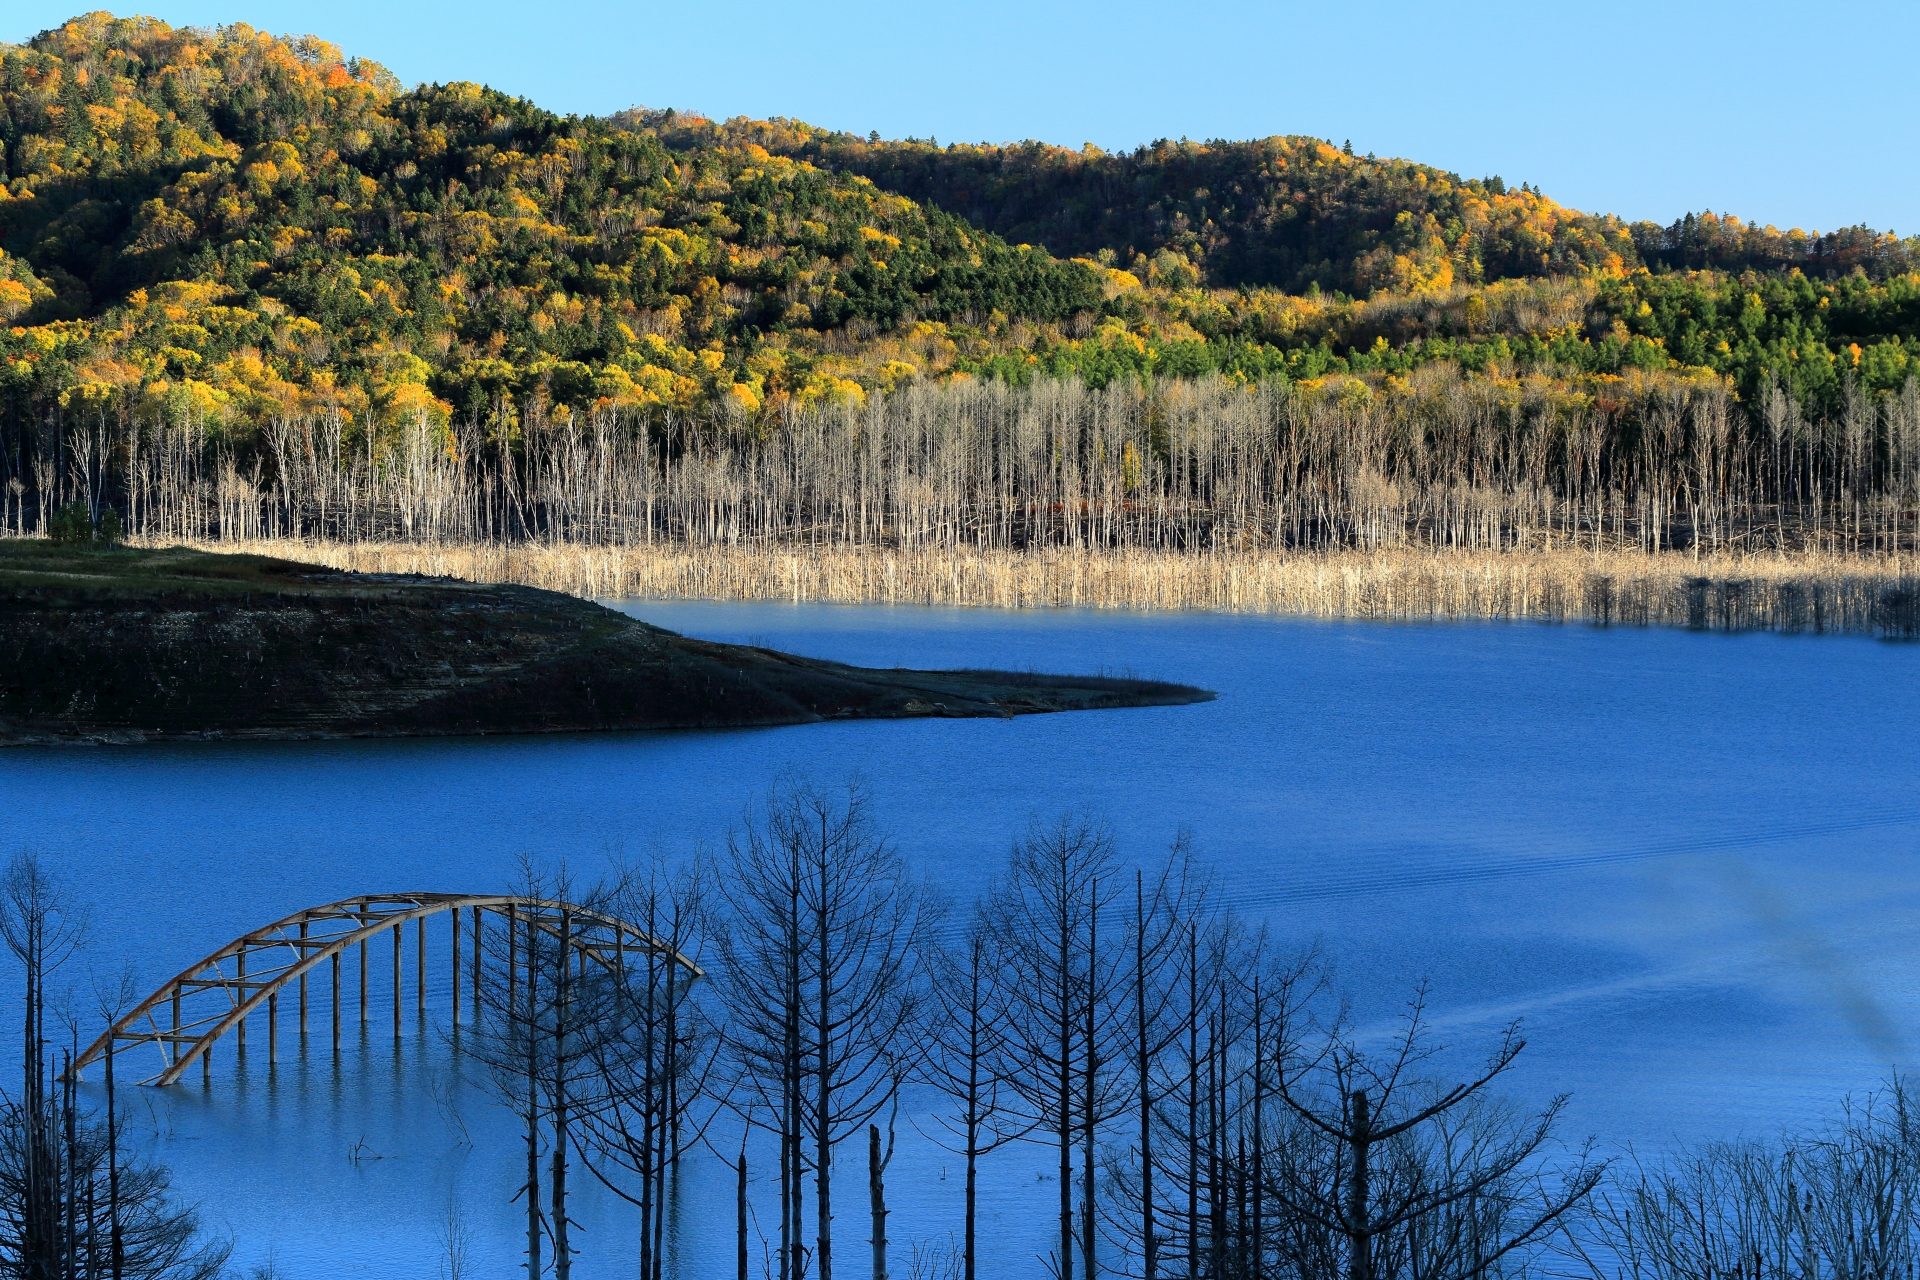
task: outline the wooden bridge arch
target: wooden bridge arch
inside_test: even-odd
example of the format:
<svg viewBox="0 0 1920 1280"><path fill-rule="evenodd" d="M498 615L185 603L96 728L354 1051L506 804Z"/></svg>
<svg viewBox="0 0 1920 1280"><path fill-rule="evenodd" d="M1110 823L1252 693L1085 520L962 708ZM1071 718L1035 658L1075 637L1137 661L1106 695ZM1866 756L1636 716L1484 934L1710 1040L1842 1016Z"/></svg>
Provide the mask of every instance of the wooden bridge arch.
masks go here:
<svg viewBox="0 0 1920 1280"><path fill-rule="evenodd" d="M453 1019L458 1025L462 990L462 911L471 918L471 984L477 1009L482 970L483 916L490 912L507 920L510 947L519 929L531 928L567 943L581 958L611 969L625 964L627 952L660 954L696 978L704 973L695 963L632 924L596 910L564 902L507 895L404 893L360 896L300 911L242 936L181 972L112 1024L70 1066L74 1078L113 1047L117 1062L132 1044L153 1044L161 1050L162 1070L141 1083L173 1085L197 1059L208 1074L212 1047L222 1036L234 1031L244 1053L248 1018L266 1009L270 1061L277 1056L280 992L297 983L300 1036L308 1031L308 978L323 962L331 967L333 1048L339 1050L341 1030L341 955L358 946L360 1022L367 1022L369 995L369 942L383 932L393 939L393 1024L396 1041L401 1037L403 1001L403 937L407 923L414 922L416 939L416 1012L425 1013L427 968L426 919L445 914L450 918Z"/></svg>

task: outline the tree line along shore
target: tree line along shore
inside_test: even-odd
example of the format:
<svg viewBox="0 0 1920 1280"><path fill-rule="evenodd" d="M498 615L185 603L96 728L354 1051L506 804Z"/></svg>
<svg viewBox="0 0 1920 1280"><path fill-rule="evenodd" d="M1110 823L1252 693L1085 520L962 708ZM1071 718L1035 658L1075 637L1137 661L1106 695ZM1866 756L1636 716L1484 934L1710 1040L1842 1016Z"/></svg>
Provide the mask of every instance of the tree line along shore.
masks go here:
<svg viewBox="0 0 1920 1280"><path fill-rule="evenodd" d="M34 461L35 484L5 494L4 525L18 537L47 532L63 510L83 537L96 514L146 543L261 550L346 568L516 582L588 595L1207 609L1373 618L1513 618L1906 635L1915 633L1913 566L1920 551L1920 383L1886 395L1855 384L1832 416L1809 417L1777 386L1748 406L1718 383L1657 376L1613 388L1613 399L1567 394L1548 382L1502 386L1436 366L1395 387L1238 384L1219 378L1093 388L1077 380L919 385L861 403L791 410L770 427L739 417L620 412L524 417L507 433L474 421L446 436L421 417L392 450L365 451L338 414L277 419L247 448L196 422L98 417L65 426Z"/></svg>
<svg viewBox="0 0 1920 1280"><path fill-rule="evenodd" d="M1440 365L1391 384L1241 384L1218 377L1093 387L1078 379L920 384L859 403L796 408L767 423L737 415L613 410L475 418L441 431L423 414L391 441L379 442L337 412L274 417L253 440L237 441L208 419L92 413L7 440L19 473L8 485L0 518L14 533L44 532L53 512L79 502L96 521L109 509L131 534L157 537L727 545L742 543L1003 549L1302 550L1682 550L1693 556L1807 550L1900 559L1920 548L1920 380L1881 394L1854 382L1835 411L1811 417L1776 384L1750 404L1716 381L1647 376L1589 395L1546 381L1488 382Z"/></svg>

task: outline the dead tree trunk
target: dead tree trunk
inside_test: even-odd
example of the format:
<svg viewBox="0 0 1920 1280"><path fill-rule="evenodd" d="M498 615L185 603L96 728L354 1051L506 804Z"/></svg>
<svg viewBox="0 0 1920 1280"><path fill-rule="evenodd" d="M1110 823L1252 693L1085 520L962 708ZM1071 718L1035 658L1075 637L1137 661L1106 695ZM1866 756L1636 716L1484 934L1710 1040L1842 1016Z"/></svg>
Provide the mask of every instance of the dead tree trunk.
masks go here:
<svg viewBox="0 0 1920 1280"><path fill-rule="evenodd" d="M891 1155L890 1149L883 1158L880 1132L877 1125L869 1123L869 1192L872 1227L871 1243L873 1280L888 1280L887 1256L888 1246L886 1221L888 1214L885 1201L884 1172Z"/></svg>
<svg viewBox="0 0 1920 1280"><path fill-rule="evenodd" d="M748 1280L749 1272L748 1224L747 1190L748 1186L748 1168L744 1147L737 1160L736 1173L736 1228L737 1280Z"/></svg>

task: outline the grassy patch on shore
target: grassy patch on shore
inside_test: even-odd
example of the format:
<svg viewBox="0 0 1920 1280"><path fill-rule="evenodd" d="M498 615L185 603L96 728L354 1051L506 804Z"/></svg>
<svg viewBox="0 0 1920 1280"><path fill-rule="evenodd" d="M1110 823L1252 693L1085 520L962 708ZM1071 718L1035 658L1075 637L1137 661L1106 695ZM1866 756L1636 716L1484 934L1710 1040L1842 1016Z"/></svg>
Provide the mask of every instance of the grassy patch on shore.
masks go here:
<svg viewBox="0 0 1920 1280"><path fill-rule="evenodd" d="M149 597L175 595L218 596L303 590L338 591L355 589L337 574L272 555L213 551L184 546L144 547L63 544L41 539L0 539L0 592L47 591L96 597L117 595Z"/></svg>

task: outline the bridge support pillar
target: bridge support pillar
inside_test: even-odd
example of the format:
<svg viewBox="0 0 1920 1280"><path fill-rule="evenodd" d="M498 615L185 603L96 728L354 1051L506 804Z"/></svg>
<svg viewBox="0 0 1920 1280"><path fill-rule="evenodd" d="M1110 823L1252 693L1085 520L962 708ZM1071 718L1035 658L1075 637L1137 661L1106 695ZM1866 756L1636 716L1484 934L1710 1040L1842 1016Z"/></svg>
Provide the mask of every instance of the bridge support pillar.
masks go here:
<svg viewBox="0 0 1920 1280"><path fill-rule="evenodd" d="M472 909L471 916L472 942L472 1019L477 1026L481 1014L482 946L483 937L482 909L476 906Z"/></svg>
<svg viewBox="0 0 1920 1280"><path fill-rule="evenodd" d="M304 1046L308 1031L308 974L302 971L299 978L299 1036L304 1052ZM298 953L303 960L307 954L304 943L308 936L308 923L304 920L299 923L299 938L303 941Z"/></svg>
<svg viewBox="0 0 1920 1280"><path fill-rule="evenodd" d="M451 952L452 956L451 977L452 1024L456 1031L459 1027L461 1008L461 932L460 907L451 908Z"/></svg>
<svg viewBox="0 0 1920 1280"><path fill-rule="evenodd" d="M394 926L391 931L393 942L393 1034L396 1044L400 1041L403 1003L402 996L402 949L404 926L404 922Z"/></svg>
<svg viewBox="0 0 1920 1280"><path fill-rule="evenodd" d="M236 959L239 984L236 990L236 1004L244 1004L246 997L246 954L244 950L238 954ZM237 1050L239 1055L244 1057L246 1046L247 1021L243 1016L237 1026Z"/></svg>

